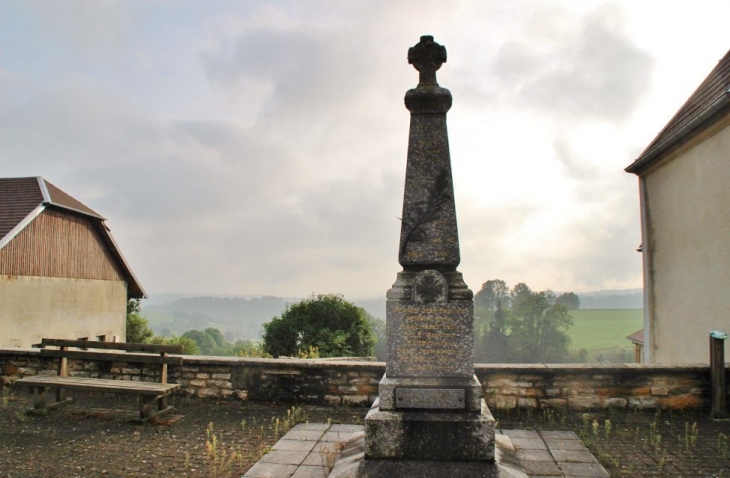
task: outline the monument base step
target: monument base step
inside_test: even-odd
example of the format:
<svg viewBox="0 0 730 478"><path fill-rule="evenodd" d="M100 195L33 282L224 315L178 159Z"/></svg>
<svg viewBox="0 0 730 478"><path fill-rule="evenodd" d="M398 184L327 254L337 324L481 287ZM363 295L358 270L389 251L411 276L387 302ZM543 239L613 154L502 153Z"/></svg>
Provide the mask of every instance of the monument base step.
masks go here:
<svg viewBox="0 0 730 478"><path fill-rule="evenodd" d="M481 400L481 412L421 411L384 411L377 407L371 408L365 419L365 442L364 455L369 460L408 460L438 462L493 462L495 457L494 450L495 422L485 402Z"/></svg>
<svg viewBox="0 0 730 478"><path fill-rule="evenodd" d="M496 453L495 462L449 461L436 462L432 461L398 460L364 459L365 438L361 435L348 443L337 461L328 478L390 478L394 477L403 478L433 478L456 477L483 478L527 478L528 476L521 467L508 437L501 435L496 439Z"/></svg>
<svg viewBox="0 0 730 478"><path fill-rule="evenodd" d="M475 374L471 378L451 377L427 378L423 377L413 378L394 378L388 377L386 372L379 384L379 406L381 411L391 411L400 409L441 410L450 409L456 411L480 412L483 393L482 387Z"/></svg>

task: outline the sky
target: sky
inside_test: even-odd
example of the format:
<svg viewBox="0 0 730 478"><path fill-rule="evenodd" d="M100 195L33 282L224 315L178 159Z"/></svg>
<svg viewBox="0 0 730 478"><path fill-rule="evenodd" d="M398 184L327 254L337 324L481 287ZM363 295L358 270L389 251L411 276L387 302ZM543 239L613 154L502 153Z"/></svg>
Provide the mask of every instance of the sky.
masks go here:
<svg viewBox="0 0 730 478"><path fill-rule="evenodd" d="M409 119L402 97L418 83L418 73L407 62L407 50L427 33L447 48L448 59L437 75L440 85L451 90L454 104L447 117L464 279L475 292L489 279L527 283L532 289L579 292L642 287L638 178L623 171L647 146L730 47L730 1L695 2L559 0L407 1L188 1L30 0L0 2L0 177L41 176L103 215L128 263L149 295L165 292L272 295L303 298L313 293L341 293L350 298L382 297L396 278Z"/></svg>

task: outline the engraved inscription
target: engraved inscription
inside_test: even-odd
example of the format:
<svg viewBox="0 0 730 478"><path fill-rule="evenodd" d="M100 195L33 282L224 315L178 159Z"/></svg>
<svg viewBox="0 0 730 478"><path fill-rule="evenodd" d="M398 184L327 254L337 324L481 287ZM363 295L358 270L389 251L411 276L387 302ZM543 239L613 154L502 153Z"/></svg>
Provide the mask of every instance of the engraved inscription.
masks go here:
<svg viewBox="0 0 730 478"><path fill-rule="evenodd" d="M411 302L407 306L404 301L396 304L390 303L388 309L388 351L387 374L391 377L433 377L456 376L470 377L473 372L473 352L472 303L439 303L419 304Z"/></svg>
<svg viewBox="0 0 730 478"><path fill-rule="evenodd" d="M396 408L435 409L465 409L465 389L445 389L423 388L396 388Z"/></svg>

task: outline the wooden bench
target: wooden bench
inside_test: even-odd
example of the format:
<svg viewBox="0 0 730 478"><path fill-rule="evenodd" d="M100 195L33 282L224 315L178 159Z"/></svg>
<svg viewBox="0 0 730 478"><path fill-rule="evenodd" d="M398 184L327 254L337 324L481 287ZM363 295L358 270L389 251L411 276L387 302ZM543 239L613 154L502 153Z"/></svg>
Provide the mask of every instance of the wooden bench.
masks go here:
<svg viewBox="0 0 730 478"><path fill-rule="evenodd" d="M40 353L42 357L60 358L57 376L47 376L39 375L24 377L14 383L28 386L34 397L34 413L45 414L47 410L69 403L73 400L65 395L68 388L89 391L99 391L135 395L139 396L139 405L140 421L172 411L174 407L167 405L166 396L179 389L181 385L167 383L167 372L168 364L182 364L183 358L167 356L168 353L182 353L182 346L129 343L105 342L80 340L50 339L44 338L41 343L33 346L41 348ZM159 382L149 382L68 376L68 359L76 359L86 361L124 362L131 363L160 364ZM46 389L56 389L56 402L46 403ZM118 350L124 352L106 352L106 350Z"/></svg>

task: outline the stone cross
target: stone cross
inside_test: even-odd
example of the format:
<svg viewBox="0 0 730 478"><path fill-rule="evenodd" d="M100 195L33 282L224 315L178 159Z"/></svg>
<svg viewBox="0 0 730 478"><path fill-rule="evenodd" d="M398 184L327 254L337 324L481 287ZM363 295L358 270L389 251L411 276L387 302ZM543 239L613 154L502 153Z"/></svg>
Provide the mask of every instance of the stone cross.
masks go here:
<svg viewBox="0 0 730 478"><path fill-rule="evenodd" d="M429 36L423 35L420 39L419 43L409 49L408 54L408 62L414 66L419 72L419 87L438 86L436 79L436 72L446 61L447 57L445 47L434 42L433 36Z"/></svg>

